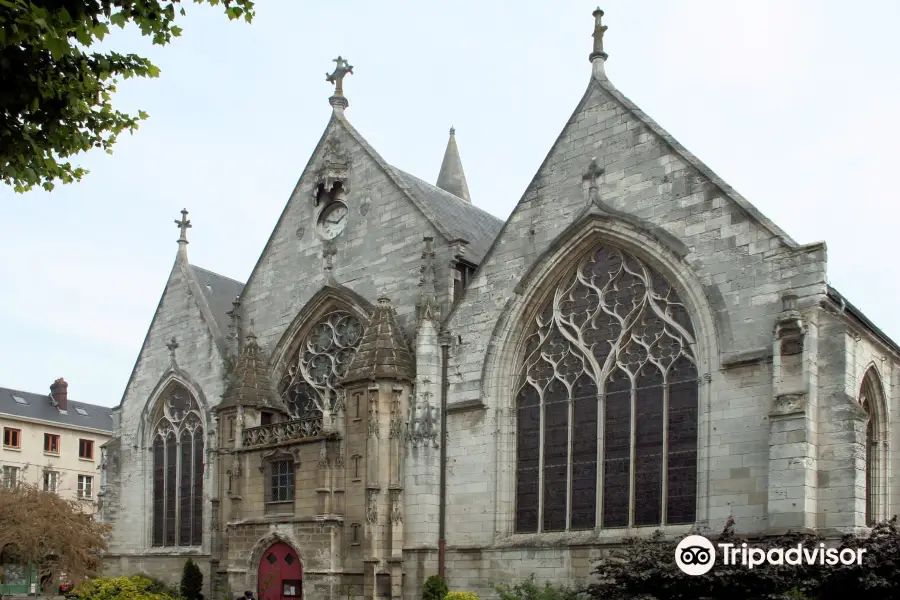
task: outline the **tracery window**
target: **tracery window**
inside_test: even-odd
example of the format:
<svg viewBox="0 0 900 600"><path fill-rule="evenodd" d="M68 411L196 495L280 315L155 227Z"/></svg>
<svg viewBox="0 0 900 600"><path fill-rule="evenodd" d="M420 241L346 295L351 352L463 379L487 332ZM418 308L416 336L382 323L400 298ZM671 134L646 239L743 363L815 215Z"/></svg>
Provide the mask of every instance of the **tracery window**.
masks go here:
<svg viewBox="0 0 900 600"><path fill-rule="evenodd" d="M865 412L866 416L865 453L865 516L867 525L872 525L878 520L876 503L879 484L879 467L878 438L877 434L879 426L876 405L878 401L877 390L877 375L871 371L865 376L861 387L858 402Z"/></svg>
<svg viewBox="0 0 900 600"><path fill-rule="evenodd" d="M334 407L337 401L340 381L346 373L361 341L363 327L359 320L348 312L337 310L326 315L316 324L293 356L280 385L281 396L293 418L302 421L304 434L310 436L318 435L322 430L324 413Z"/></svg>
<svg viewBox="0 0 900 600"><path fill-rule="evenodd" d="M162 397L160 414L154 424L152 449L153 461L153 478L152 493L153 497L152 546L199 546L202 542L202 514L204 430L200 407L189 391L180 385L174 383Z"/></svg>
<svg viewBox="0 0 900 600"><path fill-rule="evenodd" d="M515 531L521 533L592 529L599 523L604 527L615 527L693 523L696 513L698 386L693 330L686 310L674 288L659 273L638 258L613 246L603 246L585 256L556 288L532 324L526 343L520 383L517 393L517 466Z"/></svg>

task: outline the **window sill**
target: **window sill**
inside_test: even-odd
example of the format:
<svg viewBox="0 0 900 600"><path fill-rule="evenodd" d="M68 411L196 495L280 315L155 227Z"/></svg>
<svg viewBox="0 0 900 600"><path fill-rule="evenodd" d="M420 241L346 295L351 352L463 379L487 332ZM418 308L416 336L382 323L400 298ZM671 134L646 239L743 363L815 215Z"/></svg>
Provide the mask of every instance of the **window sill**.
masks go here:
<svg viewBox="0 0 900 600"><path fill-rule="evenodd" d="M355 478L350 481L353 483L361 483L362 481L362 479L360 478Z"/></svg>
<svg viewBox="0 0 900 600"><path fill-rule="evenodd" d="M80 461L89 462L94 462L94 458L90 457L92 458L82 457L80 455L79 459Z"/></svg>
<svg viewBox="0 0 900 600"><path fill-rule="evenodd" d="M21 452L21 447L10 446L4 445L3 448L4 450L8 450L12 451Z"/></svg>
<svg viewBox="0 0 900 600"><path fill-rule="evenodd" d="M54 452L45 450L43 453L46 456L54 457L58 457L60 456L60 452Z"/></svg>

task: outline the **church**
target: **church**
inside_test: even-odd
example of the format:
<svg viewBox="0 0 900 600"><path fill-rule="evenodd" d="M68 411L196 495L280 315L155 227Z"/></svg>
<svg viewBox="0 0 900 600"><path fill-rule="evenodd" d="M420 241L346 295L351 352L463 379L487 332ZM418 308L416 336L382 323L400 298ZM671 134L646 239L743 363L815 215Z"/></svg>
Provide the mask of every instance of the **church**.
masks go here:
<svg viewBox="0 0 900 600"><path fill-rule="evenodd" d="M629 536L719 531L730 516L744 535L813 530L828 537L858 531L897 512L898 480L892 478L893 392L900 383L900 348L828 283L826 246L796 243L622 94L606 76L603 12L597 9L585 92L506 222L480 209L469 193L453 130L434 186L387 163L350 123L344 87L354 67L340 56L330 76L332 115L252 272L243 284L191 264L188 255L189 214L183 210L174 265L114 418L114 438L103 447L102 517L114 526L105 568L108 575L144 573L175 581L189 556L202 567L208 599L233 598L250 589L262 599L417 599L428 576L442 574L452 588L492 596L491 583L527 578L570 583L584 580L603 550Z"/></svg>

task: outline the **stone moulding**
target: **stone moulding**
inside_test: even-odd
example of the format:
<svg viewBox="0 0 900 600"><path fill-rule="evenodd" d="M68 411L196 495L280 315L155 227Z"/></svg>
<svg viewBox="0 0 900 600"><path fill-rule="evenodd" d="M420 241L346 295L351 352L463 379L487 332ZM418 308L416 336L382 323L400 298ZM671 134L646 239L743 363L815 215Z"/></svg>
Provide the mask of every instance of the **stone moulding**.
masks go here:
<svg viewBox="0 0 900 600"><path fill-rule="evenodd" d="M771 417L785 416L805 413L807 402L806 393L788 393L775 397L770 414Z"/></svg>
<svg viewBox="0 0 900 600"><path fill-rule="evenodd" d="M304 418L245 429L242 433L242 450L252 450L290 443L310 443L338 437L336 433L330 433L323 430L321 418Z"/></svg>

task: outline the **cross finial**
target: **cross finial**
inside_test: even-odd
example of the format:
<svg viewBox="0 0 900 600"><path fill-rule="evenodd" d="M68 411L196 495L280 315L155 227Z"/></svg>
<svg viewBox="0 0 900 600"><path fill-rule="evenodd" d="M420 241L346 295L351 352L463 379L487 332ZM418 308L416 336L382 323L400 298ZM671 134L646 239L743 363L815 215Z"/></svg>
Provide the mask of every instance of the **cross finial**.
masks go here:
<svg viewBox="0 0 900 600"><path fill-rule="evenodd" d="M608 28L602 24L602 18L604 13L599 7L592 13L595 19L594 33L592 34L594 39L593 51L588 59L592 62L598 58L605 61L608 57L608 54L604 51L603 44L603 37Z"/></svg>
<svg viewBox="0 0 900 600"><path fill-rule="evenodd" d="M182 217L179 221L177 218L174 222L180 228L180 233L179 244L187 244L188 242L186 233L188 229L192 227L191 222L187 217L188 213L187 208L181 210Z"/></svg>
<svg viewBox="0 0 900 600"><path fill-rule="evenodd" d="M166 345L169 351L172 364L175 364L176 360L175 352L179 345L175 337L173 337L167 345Z"/></svg>
<svg viewBox="0 0 900 600"><path fill-rule="evenodd" d="M330 103L336 108L346 108L349 104L343 95L343 89L342 85L344 77L348 74L353 74L353 66L349 65L348 61L341 56L339 56L333 61L337 64L334 70L331 74L326 73L326 81L335 85L335 93L330 99Z"/></svg>

